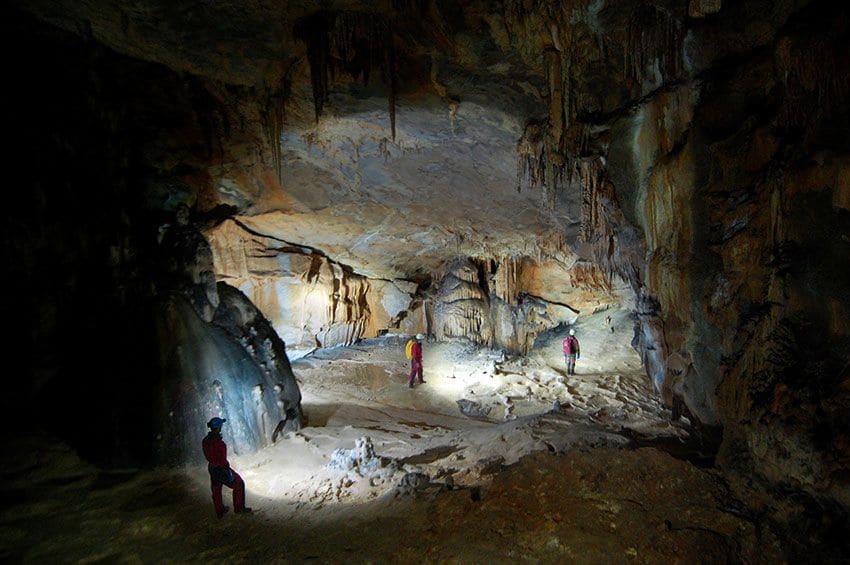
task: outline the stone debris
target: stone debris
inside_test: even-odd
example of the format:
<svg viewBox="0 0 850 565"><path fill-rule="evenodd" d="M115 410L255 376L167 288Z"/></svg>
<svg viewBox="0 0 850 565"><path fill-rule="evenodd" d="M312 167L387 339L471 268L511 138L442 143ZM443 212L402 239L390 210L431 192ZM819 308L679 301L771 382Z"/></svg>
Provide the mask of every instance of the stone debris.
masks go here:
<svg viewBox="0 0 850 565"><path fill-rule="evenodd" d="M389 471L391 475L397 468L397 463L393 460L376 455L374 446L370 437L366 436L356 440L354 449L339 448L332 452L328 468L332 470L351 471L362 477L372 478L383 471Z"/></svg>
<svg viewBox="0 0 850 565"><path fill-rule="evenodd" d="M396 491L397 495L410 495L425 489L431 485L431 483L429 475L419 472L408 472L403 476L398 485Z"/></svg>
<svg viewBox="0 0 850 565"><path fill-rule="evenodd" d="M462 413L471 418L486 418L491 410L491 406L482 406L482 404L478 402L465 399L461 399L456 401Z"/></svg>

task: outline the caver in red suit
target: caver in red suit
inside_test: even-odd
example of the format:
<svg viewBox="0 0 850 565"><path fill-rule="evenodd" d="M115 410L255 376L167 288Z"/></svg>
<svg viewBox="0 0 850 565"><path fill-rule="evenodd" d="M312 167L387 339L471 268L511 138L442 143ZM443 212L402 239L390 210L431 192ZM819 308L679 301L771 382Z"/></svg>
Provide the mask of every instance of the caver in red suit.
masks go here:
<svg viewBox="0 0 850 565"><path fill-rule="evenodd" d="M578 339L576 338L574 329L569 329L569 335L563 342L563 349L565 357L565 361L567 366L567 373L573 375L575 374L575 368L576 360L580 358L580 345Z"/></svg>
<svg viewBox="0 0 850 565"><path fill-rule="evenodd" d="M416 334L416 339L411 348L411 368L408 385L412 388L414 385L414 377L418 374L418 380L420 384L425 382L423 378L422 345L421 341L424 339L424 335L420 334Z"/></svg>
<svg viewBox="0 0 850 565"><path fill-rule="evenodd" d="M253 509L245 507L245 486L242 477L231 469L227 457L227 448L221 436L221 426L226 420L215 416L207 424L210 431L202 442L203 451L208 463L208 470L210 475L212 496L216 514L220 519L228 509L224 505L222 499L222 485L228 486L232 491L234 513L250 513Z"/></svg>

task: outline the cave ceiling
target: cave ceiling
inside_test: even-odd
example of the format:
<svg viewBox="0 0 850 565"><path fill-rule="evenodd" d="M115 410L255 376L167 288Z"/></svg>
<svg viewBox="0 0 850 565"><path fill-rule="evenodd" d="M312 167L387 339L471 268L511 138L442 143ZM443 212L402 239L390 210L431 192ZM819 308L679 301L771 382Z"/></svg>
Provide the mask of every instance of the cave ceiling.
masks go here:
<svg viewBox="0 0 850 565"><path fill-rule="evenodd" d="M518 177L517 144L527 123L548 116L547 72L539 52L564 48L559 39L565 32L531 19L537 8L526 3L325 2L241 1L170 2L151 0L129 2L41 0L23 6L42 20L105 44L115 51L194 76L226 94L220 97L228 127L242 122L241 134L218 141L225 146L219 158L206 164L211 186L204 205L234 205L240 221L247 229L293 244L311 247L369 277L406 278L433 272L457 255L487 257L514 256L553 257L570 265L577 257L581 190L571 182L545 205L543 190ZM614 110L631 94L616 85L618 72L595 64L601 49L599 25L622 26L628 11L608 10L600 15L601 3L565 3L555 20L574 19L573 48L585 56L587 83L573 86L583 91L584 111L600 114ZM318 20L367 39L368 55L355 37L348 47L328 47L329 84L316 83L317 64L309 48ZM278 123L269 124L269 112L279 114ZM269 131L281 144L267 143Z"/></svg>

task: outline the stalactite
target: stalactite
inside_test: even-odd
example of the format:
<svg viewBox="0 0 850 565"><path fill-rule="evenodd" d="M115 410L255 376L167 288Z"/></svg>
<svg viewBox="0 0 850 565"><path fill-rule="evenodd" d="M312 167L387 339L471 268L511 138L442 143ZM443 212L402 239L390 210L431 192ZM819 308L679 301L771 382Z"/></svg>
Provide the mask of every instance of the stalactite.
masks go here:
<svg viewBox="0 0 850 565"><path fill-rule="evenodd" d="M569 272L569 282L572 287L593 291L611 292L613 288L609 274L604 271L596 264L588 261L578 261Z"/></svg>
<svg viewBox="0 0 850 565"><path fill-rule="evenodd" d="M388 75L388 80L390 86L390 90L388 96L388 112L390 120L392 140L396 139L396 105L397 77L395 52L391 45L390 48L384 50L386 59L385 68ZM385 83L387 80L385 77Z"/></svg>
<svg viewBox="0 0 850 565"><path fill-rule="evenodd" d="M600 218L598 206L598 194L603 181L604 165L600 157L580 158L575 169L581 189L581 221L579 237L581 241L587 242L591 241Z"/></svg>
<svg viewBox="0 0 850 565"><path fill-rule="evenodd" d="M368 84L372 69L376 67L380 69L383 81L389 88L388 100L390 121L393 140L395 136L397 85L396 57L391 26L388 19L378 14L353 11L329 11L325 10L299 19L294 28L295 36L305 44L310 68L315 114L317 123L328 99L329 85L338 73L344 73L353 79Z"/></svg>
<svg viewBox="0 0 850 565"><path fill-rule="evenodd" d="M565 103L565 94L564 84L565 80L562 67L562 60L561 53L554 49L550 49L544 53L545 67L549 93L549 134L554 140L559 141L562 137L564 131L568 125L568 119L564 111Z"/></svg>
<svg viewBox="0 0 850 565"><path fill-rule="evenodd" d="M572 75L573 45L570 25L562 20L571 13L563 7L558 11L546 3L539 3L529 6L522 2L513 2L507 8L516 12L512 17L524 21L533 12L547 23L546 28L553 44L543 52L543 66L545 73L547 106L548 110L546 120L529 122L518 144L518 191L525 182L532 187L542 185L545 207L554 209L559 191L563 190L566 171L570 170L569 166L572 156L583 154L583 147L577 147L575 141L578 137L574 130L583 127L577 120L578 111L575 81Z"/></svg>
<svg viewBox="0 0 850 565"><path fill-rule="evenodd" d="M565 161L552 136L547 133L549 121L537 122L532 121L527 124L523 134L518 143L517 148L518 159L517 166L517 192L521 191L523 184L527 183L532 188L539 185L543 187L545 204L549 209L554 208L556 195L563 181L565 169L564 165Z"/></svg>
<svg viewBox="0 0 850 565"><path fill-rule="evenodd" d="M682 46L685 32L682 23L666 11L656 6L643 5L631 16L624 57L625 66L624 73L626 80L632 81L639 86L642 84L648 65L657 60L662 81L676 76L681 72L683 61Z"/></svg>
<svg viewBox="0 0 850 565"><path fill-rule="evenodd" d="M522 136L518 142L517 149L518 160L517 165L517 192L521 191L523 183L527 182L531 188L543 183L545 175L544 171L546 166L544 140L544 123L531 121L526 125Z"/></svg>
<svg viewBox="0 0 850 565"><path fill-rule="evenodd" d="M317 123L321 115L324 104L327 98L328 76L329 41L324 14L320 12L306 19L299 20L296 24L294 31L296 37L305 43L310 70L315 115Z"/></svg>
<svg viewBox="0 0 850 565"><path fill-rule="evenodd" d="M286 122L286 103L291 93L291 85L290 72L294 67L294 63L290 63L279 84L273 88L267 88L261 102L260 116L264 134L272 153L273 164L280 180L282 176L281 155L281 140L282 132Z"/></svg>

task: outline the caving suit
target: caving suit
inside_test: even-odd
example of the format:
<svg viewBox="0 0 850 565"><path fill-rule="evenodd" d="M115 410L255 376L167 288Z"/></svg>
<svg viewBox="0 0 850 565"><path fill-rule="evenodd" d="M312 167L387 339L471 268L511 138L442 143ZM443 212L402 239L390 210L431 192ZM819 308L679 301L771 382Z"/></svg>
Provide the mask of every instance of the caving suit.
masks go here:
<svg viewBox="0 0 850 565"><path fill-rule="evenodd" d="M568 374L575 374L575 365L577 357L580 356L580 348L578 340L573 336L568 336L563 342L563 348Z"/></svg>
<svg viewBox="0 0 850 565"><path fill-rule="evenodd" d="M421 341L415 341L412 346L411 351L411 369L409 377L409 386L413 387L414 381L414 377L418 374L419 383L423 383L422 345Z"/></svg>
<svg viewBox="0 0 850 565"><path fill-rule="evenodd" d="M234 512L239 513L245 511L245 486L242 477L231 469L227 459L227 448L220 434L215 431L210 431L202 442L203 451L208 463L208 470L210 475L212 496L216 514L220 517L226 512L222 499L222 485L228 486L232 491Z"/></svg>

